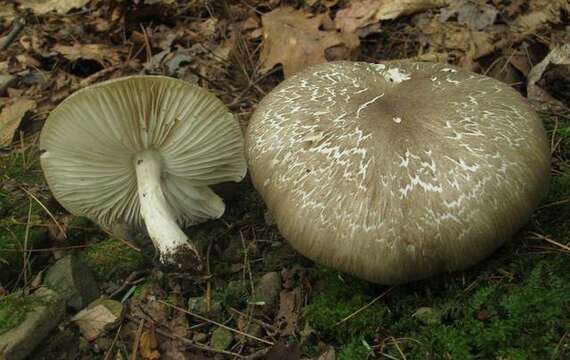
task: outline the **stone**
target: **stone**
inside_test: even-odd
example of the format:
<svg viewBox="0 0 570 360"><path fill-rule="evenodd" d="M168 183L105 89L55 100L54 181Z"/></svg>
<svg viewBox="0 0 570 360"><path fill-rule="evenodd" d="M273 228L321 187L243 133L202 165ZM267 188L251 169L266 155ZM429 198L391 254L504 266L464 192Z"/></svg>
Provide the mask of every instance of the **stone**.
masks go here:
<svg viewBox="0 0 570 360"><path fill-rule="evenodd" d="M96 282L90 269L76 256L71 255L64 257L56 262L47 272L44 284L57 292L63 297L69 307L75 310L80 310L99 297L100 293Z"/></svg>
<svg viewBox="0 0 570 360"><path fill-rule="evenodd" d="M224 350L228 349L233 341L233 336L230 331L226 329L221 327L217 327L213 332L210 341L210 346L217 350Z"/></svg>
<svg viewBox="0 0 570 360"><path fill-rule="evenodd" d="M98 299L91 303L86 308L75 315L71 320L73 322L78 326L83 336L89 341L95 340L104 333L117 327L122 320L124 313L124 308L123 304L117 301L109 299Z"/></svg>
<svg viewBox="0 0 570 360"><path fill-rule="evenodd" d="M210 298L210 305L205 297L192 297L188 299L188 310L195 313L213 318L219 318L222 314L223 311L221 302Z"/></svg>
<svg viewBox="0 0 570 360"><path fill-rule="evenodd" d="M275 312L281 289L282 278L278 272L270 272L262 276L255 288L254 294L250 301L250 305L254 306L256 310L266 315L271 315Z"/></svg>
<svg viewBox="0 0 570 360"><path fill-rule="evenodd" d="M55 329L65 315L65 301L57 292L45 287L41 287L30 296L31 303L35 305L27 313L24 320L15 327L0 336L0 359L7 360L17 360L24 359L33 351L35 347L45 339L53 329Z"/></svg>

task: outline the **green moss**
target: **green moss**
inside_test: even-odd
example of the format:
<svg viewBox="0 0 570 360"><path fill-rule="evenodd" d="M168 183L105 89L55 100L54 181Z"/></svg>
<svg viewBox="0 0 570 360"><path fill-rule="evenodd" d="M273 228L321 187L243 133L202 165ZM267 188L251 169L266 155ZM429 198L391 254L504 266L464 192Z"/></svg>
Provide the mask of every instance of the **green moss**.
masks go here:
<svg viewBox="0 0 570 360"><path fill-rule="evenodd" d="M362 360L370 358L372 354L370 350L363 343L364 339L360 338L355 338L349 343L339 352L338 357L339 360Z"/></svg>
<svg viewBox="0 0 570 360"><path fill-rule="evenodd" d="M317 285L314 290L315 294L304 312L304 317L315 330L327 337L334 338L344 343L350 343L353 339L369 337L373 336L377 328L383 324L387 309L380 303L376 303L341 323L339 322L360 309L374 298L376 294L373 286L363 281L351 278L345 275L341 275L331 270L321 268L313 275Z"/></svg>
<svg viewBox="0 0 570 360"><path fill-rule="evenodd" d="M92 238L100 234L101 233L98 226L94 222L87 218L79 216L74 216L70 221L67 227L67 241L71 245L83 244Z"/></svg>
<svg viewBox="0 0 570 360"><path fill-rule="evenodd" d="M225 286L218 288L214 291L213 296L214 300L221 302L224 306L228 307L241 308L247 304L247 300L250 296L246 287L242 281L236 280L231 281Z"/></svg>
<svg viewBox="0 0 570 360"><path fill-rule="evenodd" d="M3 174L4 180L9 179L14 180L19 183L29 183L40 184L45 182L44 180L39 158L39 149L35 146L31 146L24 152L18 150L11 152L6 158L0 158L0 174Z"/></svg>
<svg viewBox="0 0 570 360"><path fill-rule="evenodd" d="M26 225L5 225L0 227L0 281L4 286L13 287L17 285L17 281L24 265L24 248L29 249L39 248L45 241L47 237L47 229L42 227L30 227L26 235Z"/></svg>
<svg viewBox="0 0 570 360"><path fill-rule="evenodd" d="M81 258L93 271L97 280L110 280L127 276L134 271L142 269L146 263L144 256L142 254L126 244L122 241L112 238L108 238L93 245L81 253Z"/></svg>
<svg viewBox="0 0 570 360"><path fill-rule="evenodd" d="M560 341L570 330L570 260L565 253L516 255L518 248L512 244L500 250L494 258L463 274L443 276L422 282L395 287L389 295L343 323L338 322L368 304L380 291L373 286L345 276L343 281L335 272L319 270L314 279L313 295L304 311L304 318L324 342L337 345L340 359L365 359L369 354L362 341L381 348L383 352L395 358L401 358L401 350L410 359L477 359L540 359L570 359L570 344ZM438 321L427 322L413 315L421 307L431 307L439 313ZM386 339L408 339L399 343L397 347ZM512 276L500 276L503 272ZM383 344L373 343L385 340Z"/></svg>
<svg viewBox="0 0 570 360"><path fill-rule="evenodd" d="M472 293L465 293L457 283L452 283L428 300L432 306L442 309L443 323L426 325L410 316L417 301L411 301L411 295L405 287L391 295L394 300L391 308L393 316L385 329L395 337L411 337L417 341L407 343L406 355L412 358L421 358L428 354L436 359L442 358L465 359L480 358L491 359L498 358L519 359L558 358L556 353L564 349L557 348L558 343L564 334L570 330L570 275L566 269L569 263L567 257L562 255L536 261L530 257L514 265L512 272L520 278L495 284L484 284L474 289ZM393 348L387 352L396 357L399 353ZM567 343L565 351L567 355L570 348ZM395 299L406 299L399 302ZM483 276L478 279L483 282Z"/></svg>
<svg viewBox="0 0 570 360"><path fill-rule="evenodd" d="M26 313L32 309L37 303L39 301L28 296L23 296L18 293L13 293L0 298L0 335L20 324L25 319Z"/></svg>

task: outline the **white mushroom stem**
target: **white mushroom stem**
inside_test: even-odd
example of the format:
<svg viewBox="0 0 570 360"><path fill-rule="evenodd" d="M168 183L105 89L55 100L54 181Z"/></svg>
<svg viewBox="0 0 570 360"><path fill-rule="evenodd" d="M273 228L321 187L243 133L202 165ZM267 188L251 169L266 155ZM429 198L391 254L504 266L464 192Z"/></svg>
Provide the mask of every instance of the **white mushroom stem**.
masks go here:
<svg viewBox="0 0 570 360"><path fill-rule="evenodd" d="M136 155L134 160L135 164L138 188L138 192L141 208L141 213L150 237L159 253L161 262L170 265L174 265L180 268L199 264L181 264L180 261L193 258L200 260L197 250L185 234L179 227L177 223L172 210L165 198L161 185L161 159L159 154L153 150L147 150Z"/></svg>

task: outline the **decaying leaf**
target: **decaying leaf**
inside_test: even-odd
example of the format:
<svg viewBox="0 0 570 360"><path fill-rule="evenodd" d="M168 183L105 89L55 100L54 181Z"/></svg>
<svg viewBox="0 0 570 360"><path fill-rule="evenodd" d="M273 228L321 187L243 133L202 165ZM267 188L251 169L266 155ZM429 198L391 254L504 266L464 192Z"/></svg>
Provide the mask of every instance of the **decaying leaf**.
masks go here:
<svg viewBox="0 0 570 360"><path fill-rule="evenodd" d="M570 44L566 44L558 48L553 49L542 61L533 67L528 76L527 83L527 98L541 103L545 103L558 108L564 108L565 106L562 102L556 99L545 90L538 85L539 80L542 78L546 70L549 65L561 65L567 67L567 74L569 74L569 82L570 80Z"/></svg>
<svg viewBox="0 0 570 360"><path fill-rule="evenodd" d="M487 4L474 2L466 0L457 0L459 1L450 2L449 6L441 10L440 19L443 22L449 21L453 17L457 16L457 23L466 25L469 29L478 31L492 25L497 17L498 11L494 6Z"/></svg>
<svg viewBox="0 0 570 360"><path fill-rule="evenodd" d="M0 147L4 147L10 145L14 136L14 135L26 113L36 107L36 102L29 99L17 99L15 102L4 107L0 113Z"/></svg>
<svg viewBox="0 0 570 360"><path fill-rule="evenodd" d="M301 296L301 288L296 288L291 291L285 290L281 291L279 309L277 317L277 322L282 336L286 336L293 335L296 330L299 317L299 313L302 301Z"/></svg>
<svg viewBox="0 0 570 360"><path fill-rule="evenodd" d="M79 328L83 336L89 341L96 339L98 337L105 332L116 327L121 320L124 312L124 307L120 302L109 299L99 299L90 304L88 307L78 313L71 319Z"/></svg>
<svg viewBox="0 0 570 360"><path fill-rule="evenodd" d="M570 2L567 0L536 0L532 1L524 1L522 7L527 9L524 13L515 18L511 26L518 27L524 30L537 30L544 25L548 23L556 24L560 23L563 11L567 14L570 13Z"/></svg>
<svg viewBox="0 0 570 360"><path fill-rule="evenodd" d="M80 8L86 5L91 0L20 0L19 2L21 7L32 10L35 14L39 15L47 13L53 11L60 14L65 14L71 10L76 8Z"/></svg>
<svg viewBox="0 0 570 360"><path fill-rule="evenodd" d="M278 64L282 64L285 77L295 74L308 66L325 62L332 59L327 59L326 51L334 47L341 50L339 56L346 59L351 57L354 50L358 48L359 42L358 37L354 34L346 34L328 30L332 27L331 21L327 14L321 14L313 16L302 11L287 7L283 7L262 16L263 33L264 41L261 56L262 72L267 72Z"/></svg>
<svg viewBox="0 0 570 360"><path fill-rule="evenodd" d="M92 60L96 61L104 67L118 63L121 59L119 53L114 49L106 45L100 44L79 44L77 43L72 46L56 45L53 48L54 51L60 54L70 61L74 62L80 59Z"/></svg>
<svg viewBox="0 0 570 360"><path fill-rule="evenodd" d="M378 22L382 20L387 20L394 19L401 16L409 15L430 9L446 6L447 0L352 0L346 8L338 11L335 20L335 24L337 28L346 33L352 33L359 29Z"/></svg>
<svg viewBox="0 0 570 360"><path fill-rule="evenodd" d="M142 332L139 345L139 352L142 358L146 360L155 360L160 358L160 353L156 350L158 346L158 343L154 329L155 328L147 328Z"/></svg>

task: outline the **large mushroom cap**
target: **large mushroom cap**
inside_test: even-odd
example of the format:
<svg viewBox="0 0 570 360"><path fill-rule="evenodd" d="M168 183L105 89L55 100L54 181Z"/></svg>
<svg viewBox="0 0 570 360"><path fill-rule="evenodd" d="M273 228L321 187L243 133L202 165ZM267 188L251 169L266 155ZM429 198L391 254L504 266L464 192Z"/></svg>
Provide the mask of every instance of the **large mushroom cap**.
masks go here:
<svg viewBox="0 0 570 360"><path fill-rule="evenodd" d="M221 182L241 180L245 176L246 166L243 151L243 139L239 125L222 102L206 90L179 80L158 76L133 76L105 82L81 90L69 97L52 112L42 130L40 148L45 151L41 157L41 163L49 186L57 200L72 213L89 217L103 225L110 225L117 222L142 225L141 200L154 190L154 198L163 205L149 204L149 212L156 208L165 216L173 218L180 224L192 224L221 216L224 211L224 202L207 186ZM137 166L145 161L153 166L137 172ZM148 190L142 190L141 183L149 181ZM152 215L147 220L157 217Z"/></svg>
<svg viewBox="0 0 570 360"><path fill-rule="evenodd" d="M251 118L246 137L247 157L254 185L262 195L284 237L301 253L318 262L371 281L389 284L416 280L447 270L463 269L485 258L518 230L524 224L547 190L549 178L550 154L542 123L522 97L507 85L490 78L440 64L395 61L383 64L336 62L315 66L285 81L267 95Z"/></svg>

